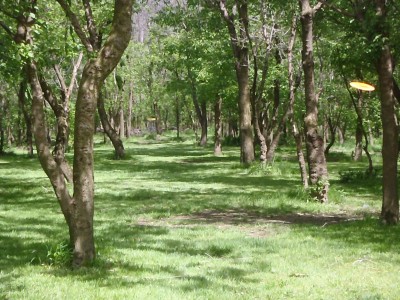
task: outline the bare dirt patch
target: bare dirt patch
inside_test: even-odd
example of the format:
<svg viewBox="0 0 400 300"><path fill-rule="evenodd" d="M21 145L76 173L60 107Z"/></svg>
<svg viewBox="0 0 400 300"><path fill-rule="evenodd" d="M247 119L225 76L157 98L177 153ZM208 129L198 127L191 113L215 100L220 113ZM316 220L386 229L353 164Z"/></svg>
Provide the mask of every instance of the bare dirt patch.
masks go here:
<svg viewBox="0 0 400 300"><path fill-rule="evenodd" d="M185 227L194 227L204 225L212 225L219 229L230 228L234 227L244 232L251 237L267 237L273 235L275 231L270 225L275 224L285 226L295 224L308 224L322 227L337 223L357 220L361 220L362 217L343 214L337 214L333 215L323 214L295 213L280 215L265 215L244 210L228 210L224 211L212 210L205 210L205 211L188 215L182 215L154 220L142 219L138 220L137 225L142 226L156 226L184 228Z"/></svg>

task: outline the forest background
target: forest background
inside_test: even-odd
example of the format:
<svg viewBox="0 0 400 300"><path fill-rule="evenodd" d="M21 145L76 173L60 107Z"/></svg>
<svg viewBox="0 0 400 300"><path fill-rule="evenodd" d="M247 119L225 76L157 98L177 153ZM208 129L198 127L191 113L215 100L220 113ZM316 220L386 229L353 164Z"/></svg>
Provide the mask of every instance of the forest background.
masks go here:
<svg viewBox="0 0 400 300"><path fill-rule="evenodd" d="M327 1L311 3L305 0L283 4L278 1L183 1L133 3L129 1L33 1L1 2L0 17L2 51L0 55L0 154L8 160L12 151L33 157L36 149L41 165L50 181L68 226L72 263L75 268L92 264L96 255L94 225L94 133L101 133L112 142L115 160L131 161L126 142L142 136L162 142L166 139L185 146L188 130L193 132L195 141L193 148L202 147L208 152L211 141L216 162L223 161L236 145L238 163L261 176L279 167L279 151L291 150L298 163L298 181L304 189L305 199L328 205L330 196L334 199L342 186L335 187L335 173L330 174L329 161L344 162L339 178L364 185L379 181L382 191L379 218L384 224L397 224L399 217L397 185L398 136L397 119L400 91L397 84L399 77L396 67L398 52L399 5L393 1ZM370 82L377 91L365 92L352 88L349 84L353 80ZM350 152L341 158L337 151Z"/></svg>

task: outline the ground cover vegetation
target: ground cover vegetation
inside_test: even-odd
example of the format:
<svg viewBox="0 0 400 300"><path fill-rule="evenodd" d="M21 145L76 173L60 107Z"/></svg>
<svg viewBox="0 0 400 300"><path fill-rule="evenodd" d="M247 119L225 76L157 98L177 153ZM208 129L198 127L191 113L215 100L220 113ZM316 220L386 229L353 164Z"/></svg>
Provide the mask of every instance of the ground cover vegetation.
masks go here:
<svg viewBox="0 0 400 300"><path fill-rule="evenodd" d="M144 137L125 139L126 159L114 161L110 145L103 145L101 135L96 138L95 153L96 212L94 220L97 257L93 267L76 270L68 268L68 260L72 259L63 219L46 178L37 161L18 151L1 158L0 195L2 200L0 214L1 262L0 297L7 299L52 299L56 298L103 299L133 298L138 299L296 299L300 298L315 299L334 297L345 299L397 299L399 290L395 274L399 272L399 228L381 225L379 221L380 201L380 177L342 179L340 174L342 170L364 172L368 163L366 159L356 163L351 160L352 144L332 149L332 155L328 162L331 172L330 202L322 206L303 191L295 155L291 146L278 149L275 165L267 168L245 168L238 163L239 153L237 147L226 147L223 157L214 157L212 144L205 147L196 146L193 134L183 136L184 142L176 142L171 134L164 134L162 141ZM377 150L372 156L377 166L381 165L380 154Z"/></svg>
<svg viewBox="0 0 400 300"><path fill-rule="evenodd" d="M245 298L257 294L260 298L327 297L342 292L344 298L392 298L397 291L389 277L396 272L395 236L399 219L398 180L398 104L400 96L398 67L400 7L394 0L316 1L302 0L285 3L281 1L210 0L184 1L82 0L10 1L0 0L0 147L2 246L7 255L2 259L5 297L27 297L34 285L27 275L47 283L66 280L65 285L94 283L99 289L88 291L88 298L103 297L103 287L111 298L130 295L156 297L228 297ZM347 263L334 273L320 274L335 265L333 258ZM372 84L367 92L354 86L354 80ZM357 280L349 280L351 271L363 267L363 272ZM338 284L328 291L326 285L333 277ZM141 288L134 291L130 283ZM290 248L298 250L289 256Z"/></svg>

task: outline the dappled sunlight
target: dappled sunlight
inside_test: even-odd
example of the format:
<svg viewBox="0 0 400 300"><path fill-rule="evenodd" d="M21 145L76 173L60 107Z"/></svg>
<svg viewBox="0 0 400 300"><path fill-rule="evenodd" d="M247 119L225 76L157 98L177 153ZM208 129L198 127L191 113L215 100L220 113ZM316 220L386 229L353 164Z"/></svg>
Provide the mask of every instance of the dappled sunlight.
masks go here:
<svg viewBox="0 0 400 300"><path fill-rule="evenodd" d="M323 205L313 201L302 187L294 154L283 147L281 157L279 151L275 163L261 167L257 164L246 167L240 166L237 148L225 148L224 157L213 157L212 148L201 148L189 143L175 143L167 141L147 141L143 143L127 140L126 147L126 158L114 161L111 146L102 144L95 144L95 234L97 257L94 267L76 271L49 265L48 250L68 238L67 227L51 186L37 162L17 155L3 157L0 170L0 251L1 283L20 297L27 297L25 290L43 293L37 286L39 282L66 292L72 287L77 291L84 291L101 298L101 294L95 287L118 298L128 298L133 295L145 300L149 295L161 298L182 299L189 295L193 299L200 299L209 294L211 299L220 294L233 299L245 290L245 295L261 295L264 299L284 291L288 295L309 295L315 286L321 291L329 288L332 298L341 289L352 295L359 294L349 289L348 282L352 280L355 287L362 288L365 281L371 286L390 284L393 280L385 270L390 267L398 270L398 229L381 226L377 220L380 204L379 178L346 182L340 181L339 171L351 167L363 169L363 162L355 165L344 156L332 155L332 177L330 191L330 203ZM364 280L352 278L355 273L369 276ZM335 288L327 286L328 282L335 283ZM326 273L328 267L333 273Z"/></svg>

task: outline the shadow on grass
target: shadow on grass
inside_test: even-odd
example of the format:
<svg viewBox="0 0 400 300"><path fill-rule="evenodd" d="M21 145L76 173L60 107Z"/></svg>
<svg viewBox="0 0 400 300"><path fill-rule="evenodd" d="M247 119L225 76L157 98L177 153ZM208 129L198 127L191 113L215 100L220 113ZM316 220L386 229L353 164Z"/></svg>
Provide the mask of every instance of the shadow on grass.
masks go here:
<svg viewBox="0 0 400 300"><path fill-rule="evenodd" d="M349 216L313 214L297 195L301 180L270 175L249 176L244 168L234 164L239 161L237 156L212 157L211 148L197 148L193 145L156 142L127 149L126 160L114 161L111 149L96 149L96 171L103 172L106 179L95 187L104 188L96 196L96 241L100 254L94 268L75 271L53 268L41 270L56 276L72 276L81 280L92 280L101 286L121 287L136 284L147 284L151 281L167 285L171 277L181 279L181 289L185 291L208 288L217 283L204 276L187 275L172 265L153 266L151 262L144 264L132 261L123 261L124 251L151 252L167 256L177 254L184 257L219 258L229 257L235 251L234 246L210 242L196 245L193 241L171 237L171 219L190 230L196 231L203 226L219 224L240 225L256 225L268 223L277 223L292 227L300 234L312 236L348 246L366 247L378 252L398 252L400 231L397 227L386 227L378 225L375 219L344 222ZM67 232L67 228L55 226L54 219L27 218L23 219L0 216L0 269L7 272L30 262L33 257L46 257L46 241L50 235L53 242L59 235ZM48 214L50 207L59 210L57 203L48 200L55 199L47 179L38 181L31 179L27 181L22 175L20 180L0 176L0 204L2 209L15 210L15 214L31 211L39 217L43 209ZM21 174L26 170L42 172L36 160L24 160L17 156L3 158L6 163L0 164L0 170ZM215 276L232 281L248 281L249 271L232 266L217 268ZM378 184L352 185L332 181L331 185L340 186L361 196L370 193L379 194ZM138 224L135 220L139 214L151 214L159 218L158 225ZM135 177L148 184L145 189L128 180ZM139 278L132 276L126 278L115 273L120 269L129 273L137 274ZM348 160L347 156L337 155L331 156L331 161ZM118 170L127 175L127 180L119 182ZM116 262L110 261L107 257L118 257ZM46 190L42 191L42 184L46 186ZM171 185L176 184L176 191ZM291 203L278 202L287 200Z"/></svg>
<svg viewBox="0 0 400 300"><path fill-rule="evenodd" d="M352 246L363 248L366 250L371 250L375 252L390 252L397 253L400 246L400 226L390 226L382 225L378 219L370 218L362 220L357 220L349 222L343 222L322 228L318 228L310 226L299 227L296 229L304 234L309 234L315 237L325 239L337 243L343 244L349 247L354 247Z"/></svg>

